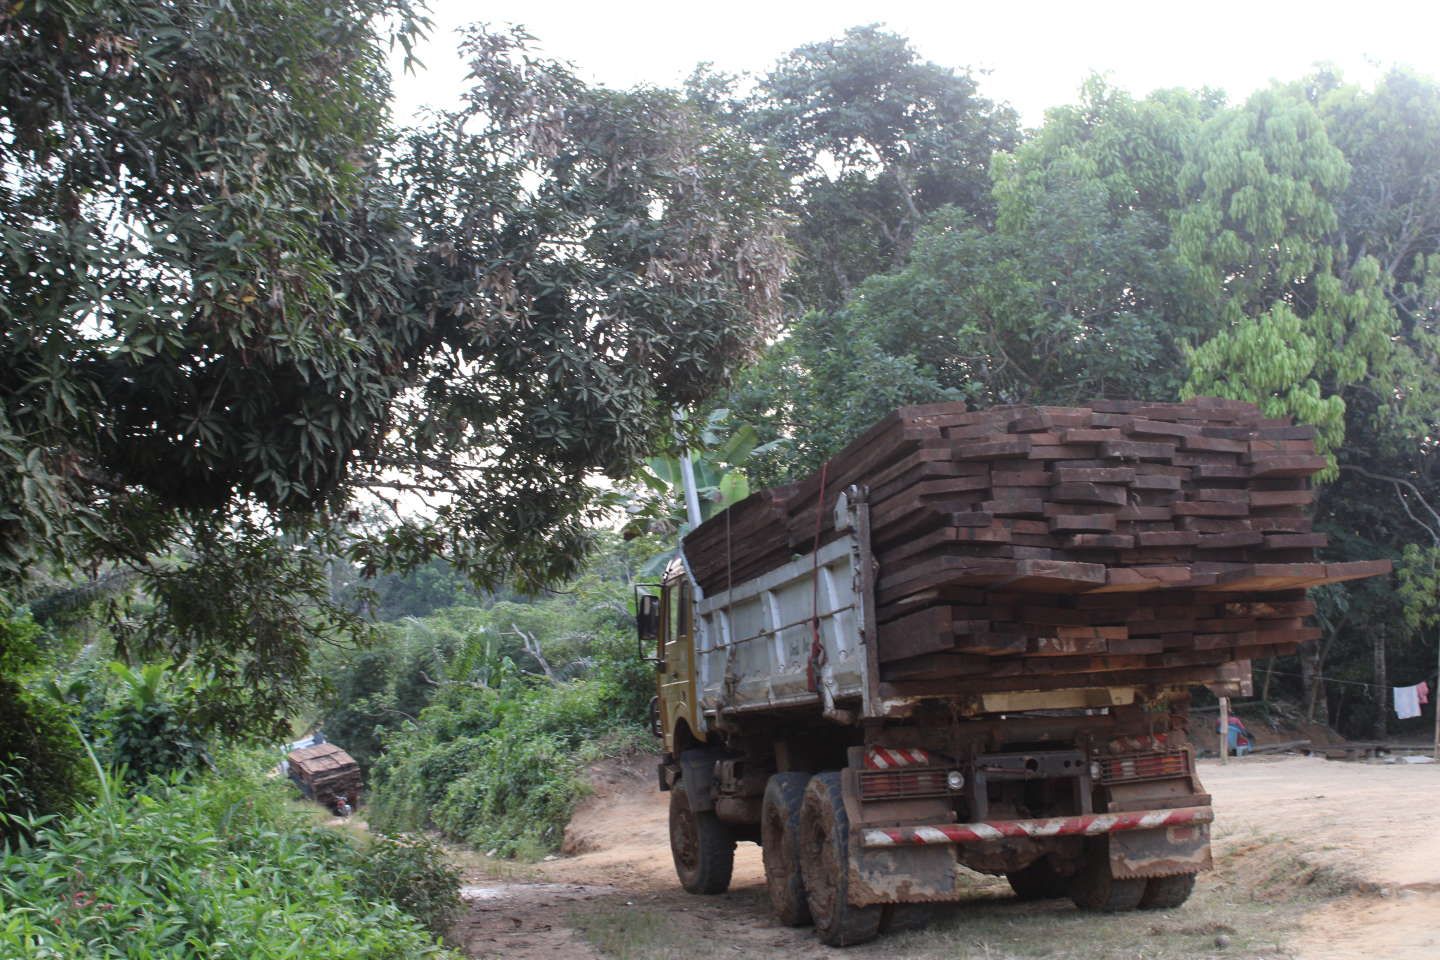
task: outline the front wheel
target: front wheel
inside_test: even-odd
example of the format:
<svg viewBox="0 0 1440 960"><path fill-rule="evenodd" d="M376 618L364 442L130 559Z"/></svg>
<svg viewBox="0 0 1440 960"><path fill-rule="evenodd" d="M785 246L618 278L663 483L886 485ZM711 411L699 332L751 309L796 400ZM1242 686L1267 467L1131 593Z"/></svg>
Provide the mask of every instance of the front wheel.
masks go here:
<svg viewBox="0 0 1440 960"><path fill-rule="evenodd" d="M818 937L825 945L837 947L864 943L877 937L883 917L883 906L856 907L848 901L849 857L848 817L845 811L840 774L832 772L815 775L807 786L800 817L800 865L809 907Z"/></svg>
<svg viewBox="0 0 1440 960"><path fill-rule="evenodd" d="M678 878L686 892L706 895L723 893L729 886L732 874L736 842L727 825L720 821L712 811L693 811L684 782L676 782L670 791L669 826L671 850Z"/></svg>

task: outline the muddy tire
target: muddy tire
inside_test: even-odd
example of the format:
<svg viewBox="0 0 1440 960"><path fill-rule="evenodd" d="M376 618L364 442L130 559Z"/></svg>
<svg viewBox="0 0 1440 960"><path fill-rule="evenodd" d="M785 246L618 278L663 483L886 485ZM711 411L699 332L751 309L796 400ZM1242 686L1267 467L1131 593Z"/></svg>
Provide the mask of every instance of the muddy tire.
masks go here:
<svg viewBox="0 0 1440 960"><path fill-rule="evenodd" d="M1196 874L1186 874L1173 876L1151 878L1146 881L1145 891L1139 903L1139 908L1160 910L1177 908L1186 902L1193 891L1196 881Z"/></svg>
<svg viewBox="0 0 1440 960"><path fill-rule="evenodd" d="M712 811L692 811L685 784L677 782L670 791L669 821L670 844L677 875L684 890L694 894L717 894L725 892L731 881L736 843L728 827L716 818Z"/></svg>
<svg viewBox="0 0 1440 960"><path fill-rule="evenodd" d="M841 947L867 942L877 936L883 916L882 906L857 907L850 904L848 898L849 862L849 826L842 795L841 774L832 772L814 775L806 788L800 819L800 865L810 911L818 937L826 946Z"/></svg>
<svg viewBox="0 0 1440 960"><path fill-rule="evenodd" d="M806 926L812 921L800 865L800 825L801 811L810 774L789 772L773 774L768 780L761 810L761 844L766 883L773 911L780 922L788 926Z"/></svg>
<svg viewBox="0 0 1440 960"><path fill-rule="evenodd" d="M1145 893L1147 882L1143 879L1120 879L1112 876L1108 857L1108 843L1102 841L1088 846L1084 863L1080 871L1070 881L1068 894L1079 909L1103 912L1123 912L1136 909Z"/></svg>
<svg viewBox="0 0 1440 960"><path fill-rule="evenodd" d="M1005 874L1009 883L1019 900L1028 901L1062 898L1069 894L1070 878L1060 875L1055 869L1049 857L1041 857L1022 870Z"/></svg>

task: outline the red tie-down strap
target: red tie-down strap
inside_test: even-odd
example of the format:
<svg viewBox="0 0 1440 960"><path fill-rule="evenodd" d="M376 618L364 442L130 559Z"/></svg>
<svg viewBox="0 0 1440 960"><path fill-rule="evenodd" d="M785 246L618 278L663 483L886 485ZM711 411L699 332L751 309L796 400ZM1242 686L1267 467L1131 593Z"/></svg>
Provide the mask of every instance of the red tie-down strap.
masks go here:
<svg viewBox="0 0 1440 960"><path fill-rule="evenodd" d="M811 692L818 692L818 673L825 661L825 653L822 642L818 609L819 578L818 573L818 556L824 511L826 485L828 470L828 460L821 467L816 523L812 551L812 641L806 667L807 689Z"/></svg>

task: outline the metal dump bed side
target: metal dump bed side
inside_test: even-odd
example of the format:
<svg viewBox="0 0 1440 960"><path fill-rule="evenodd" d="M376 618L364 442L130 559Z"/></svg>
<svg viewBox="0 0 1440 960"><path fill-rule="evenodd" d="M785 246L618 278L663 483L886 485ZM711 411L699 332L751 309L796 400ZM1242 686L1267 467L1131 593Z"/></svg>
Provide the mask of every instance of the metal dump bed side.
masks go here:
<svg viewBox="0 0 1440 960"><path fill-rule="evenodd" d="M697 597L695 633L698 696L702 721L707 727L716 714L749 712L819 703L828 717L837 718L837 701L856 701L868 709L875 684L872 612L868 608L873 573L868 544L868 516L857 490L841 497L836 509L840 538L765 574L707 598L691 580Z"/></svg>

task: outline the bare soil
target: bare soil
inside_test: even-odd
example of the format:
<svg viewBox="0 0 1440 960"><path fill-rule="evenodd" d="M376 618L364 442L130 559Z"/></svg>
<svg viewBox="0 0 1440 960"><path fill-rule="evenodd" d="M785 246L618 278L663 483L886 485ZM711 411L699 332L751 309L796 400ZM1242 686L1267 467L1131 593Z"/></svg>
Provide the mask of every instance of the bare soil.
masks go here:
<svg viewBox="0 0 1440 960"><path fill-rule="evenodd" d="M928 931L892 935L844 953L848 957L1123 958L1267 957L1303 960L1434 960L1440 956L1440 766L1337 762L1296 757L1255 757L1203 765L1202 776L1215 801L1217 870L1204 876L1190 902L1177 911L1109 916L1080 913L1064 901L1020 905L1003 880L976 875L973 899L942 910ZM669 852L666 797L656 789L653 758L597 764L591 771L596 791L572 818L562 857L529 866L469 857L469 911L454 933L471 957L519 960L663 960L701 956L810 958L833 955L806 930L780 926L769 913L758 846L741 843L729 893L712 897L689 896L678 888Z"/></svg>

